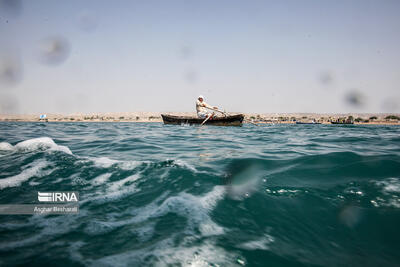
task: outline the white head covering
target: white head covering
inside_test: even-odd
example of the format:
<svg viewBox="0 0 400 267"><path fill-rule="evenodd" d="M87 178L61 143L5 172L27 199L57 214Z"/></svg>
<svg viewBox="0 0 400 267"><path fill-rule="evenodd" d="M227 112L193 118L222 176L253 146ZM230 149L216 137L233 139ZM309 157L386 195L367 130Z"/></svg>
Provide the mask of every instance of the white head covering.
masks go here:
<svg viewBox="0 0 400 267"><path fill-rule="evenodd" d="M198 99L202 98L204 101L204 98L201 94L200 96L199 94Z"/></svg>

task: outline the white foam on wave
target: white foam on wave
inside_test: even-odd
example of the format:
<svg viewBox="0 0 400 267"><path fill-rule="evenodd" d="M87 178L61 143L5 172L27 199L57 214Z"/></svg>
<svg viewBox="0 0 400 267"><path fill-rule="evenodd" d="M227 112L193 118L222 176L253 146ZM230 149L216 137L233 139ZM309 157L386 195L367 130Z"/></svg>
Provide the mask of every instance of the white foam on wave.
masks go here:
<svg viewBox="0 0 400 267"><path fill-rule="evenodd" d="M123 170L132 170L144 163L147 163L147 161L127 161L111 159L106 157L91 157L88 159L93 162L96 167L101 168L109 168L113 166L115 166Z"/></svg>
<svg viewBox="0 0 400 267"><path fill-rule="evenodd" d="M185 168L192 171L193 172L198 172L198 170L193 166L188 163L187 162L180 159L176 159L178 160L173 160L174 164L181 167Z"/></svg>
<svg viewBox="0 0 400 267"><path fill-rule="evenodd" d="M177 265L182 266L194 266L198 267L221 266L241 266L237 264L237 255L228 252L222 248L218 246L211 241L205 241L203 244L194 246L181 246L177 247L169 246L162 248L160 248L150 253L151 254L155 255L158 260L155 264L157 266L173 266Z"/></svg>
<svg viewBox="0 0 400 267"><path fill-rule="evenodd" d="M35 138L26 140L18 143L14 146L11 148L20 151L30 151L41 150L60 151L68 154L72 154L71 150L66 146L58 145L51 138L47 137L41 137L39 138ZM8 145L3 145L4 147L8 147L10 151L10 147Z"/></svg>
<svg viewBox="0 0 400 267"><path fill-rule="evenodd" d="M349 194L361 196L365 195L364 194L361 190L356 187L348 187L350 188L346 188L344 191L344 193Z"/></svg>
<svg viewBox="0 0 400 267"><path fill-rule="evenodd" d="M99 185L105 183L112 175L112 173L104 173L106 174L102 174L98 176L91 181L93 185Z"/></svg>
<svg viewBox="0 0 400 267"><path fill-rule="evenodd" d="M0 142L0 151L11 151L15 148L12 145L6 142Z"/></svg>
<svg viewBox="0 0 400 267"><path fill-rule="evenodd" d="M162 240L155 242L148 243L137 249L106 256L98 259L93 260L87 259L84 261L85 265L98 266L138 266L145 262L150 263L147 259L151 258L151 265L156 266L239 266L243 260L239 261L238 257L235 253L227 251L215 244L214 240L207 240L199 244L197 240L205 236L219 235L224 233L224 229L211 220L210 214L217 204L219 200L223 199L225 195L225 188L222 186L215 186L211 191L203 195L198 196L183 192L178 195L168 197L169 193L165 192L146 206L138 208L134 207L126 211L132 216L122 216L118 213L108 213L105 221L92 220L84 230L88 235L95 235L107 233L119 227L130 225L131 233L136 234L140 240L145 241L150 240L155 232L155 225L153 218L158 218L169 213L174 213L187 218L187 224L183 231L191 238L185 239L179 244L176 243L176 236L181 234L174 233Z"/></svg>
<svg viewBox="0 0 400 267"><path fill-rule="evenodd" d="M292 196L298 194L296 193L301 193L301 191L297 189L277 189L275 190L267 188L266 190L265 188L265 192L269 194L277 195L288 196Z"/></svg>
<svg viewBox="0 0 400 267"><path fill-rule="evenodd" d="M133 185L130 185L130 186L123 188L119 190L111 191L113 190L107 190L106 192L102 192L91 195L89 193L84 200L80 200L80 204L87 203L85 202L98 203L103 203L119 199L127 195L135 193L141 191Z"/></svg>
<svg viewBox="0 0 400 267"><path fill-rule="evenodd" d="M175 213L188 219L187 231L193 234L197 228L203 236L220 235L224 233L224 229L212 221L209 214L216 204L218 200L222 199L225 193L223 186L217 186L211 191L203 196L197 196L186 193L182 193L176 196L169 197L159 206L155 209L142 211L143 213L139 212L138 214L140 222L149 218L162 216L170 212Z"/></svg>
<svg viewBox="0 0 400 267"><path fill-rule="evenodd" d="M103 234L111 231L116 228L134 223L138 223L141 225L148 225L148 226L152 223L146 222L146 224L141 224L139 223L149 218L148 210L156 209L158 203L168 195L168 192L164 192L164 193L147 206L143 208L137 210L137 213L141 213L146 212L145 216L138 217L140 216L132 216L128 219L120 220L116 219L122 214L107 213L106 216L105 221L95 219L90 221L84 231L88 234L92 235ZM89 201L92 201L93 199L89 197ZM136 230L140 232L140 228Z"/></svg>
<svg viewBox="0 0 400 267"><path fill-rule="evenodd" d="M370 200L371 204L375 206L376 207L384 206L389 207L400 208L400 195L399 197L400 189L400 179L398 178L387 178L386 180L374 182L381 188L382 193L385 195L383 198L379 197L374 198L376 199Z"/></svg>
<svg viewBox="0 0 400 267"><path fill-rule="evenodd" d="M47 172L43 172L43 168L47 167L49 165L47 161L41 160L32 163L30 165L32 166L25 169L20 173L16 175L6 178L0 179L0 189L3 189L9 187L14 187L19 186L24 182L28 180L33 177L41 177L47 174L50 174Z"/></svg>
<svg viewBox="0 0 400 267"><path fill-rule="evenodd" d="M110 182L110 185L106 185L105 191L97 191L93 194L88 194L85 199L80 201L81 204L88 202L95 203L99 203L107 202L111 200L115 200L120 198L128 194L132 194L141 190L135 186L134 182L141 178L141 172L134 174L123 179L116 181ZM99 185L108 181L112 174L108 173L97 177L91 181L92 185Z"/></svg>
<svg viewBox="0 0 400 267"><path fill-rule="evenodd" d="M202 207L208 210L209 210L213 209L219 200L223 199L223 198L225 194L225 188L222 186L215 186L212 191L209 192L205 195L199 198L199 202L201 203Z"/></svg>
<svg viewBox="0 0 400 267"><path fill-rule="evenodd" d="M108 189L109 192L116 192L120 190L123 186L129 182L133 182L137 180L141 177L139 173L137 173L123 179L113 182L109 188Z"/></svg>
<svg viewBox="0 0 400 267"><path fill-rule="evenodd" d="M386 193L400 193L400 179L398 178L389 178L382 181L380 181L376 183L378 185L383 187L383 192Z"/></svg>
<svg viewBox="0 0 400 267"><path fill-rule="evenodd" d="M176 196L172 196L166 199L159 205L154 202L143 208L136 210L136 215L132 221L137 222L144 222L151 218L159 217L169 213L175 213L188 219L188 223L186 231L194 235L196 229L198 229L203 236L219 235L224 233L224 229L212 221L209 214L216 205L218 201L224 197L225 193L224 187L220 186L215 186L212 191L209 192L203 196L197 196L190 194L184 192Z"/></svg>
<svg viewBox="0 0 400 267"><path fill-rule="evenodd" d="M115 164L119 163L118 162L117 160L110 159L106 157L100 157L96 158L95 157L91 158L88 158L93 161L94 165L97 167L104 168L108 168Z"/></svg>
<svg viewBox="0 0 400 267"><path fill-rule="evenodd" d="M174 243L173 238L168 238L157 243L157 244L144 248L104 257L91 262L90 266L134 266L142 263L145 259L150 257L152 259L151 266L194 266L198 267L221 266L240 266L237 255L232 252L229 252L225 250L211 241L206 241L199 245L191 246L176 246Z"/></svg>
<svg viewBox="0 0 400 267"><path fill-rule="evenodd" d="M89 160L89 161L93 162L96 167L100 168L104 168L106 169L111 167L115 167L124 170L133 170L142 165L143 164L151 164L154 162L148 161L125 160L123 160L111 159L107 157L88 157L85 161ZM199 171L192 165L183 160L179 159L174 160L168 159L166 159L166 161L170 161L172 162L172 166L176 166L187 169L193 172L197 173L201 173L203 171Z"/></svg>
<svg viewBox="0 0 400 267"><path fill-rule="evenodd" d="M249 241L239 245L238 247L243 249L250 250L269 250L270 248L270 244L274 242L276 240L271 235L265 234L260 238L255 240Z"/></svg>
<svg viewBox="0 0 400 267"><path fill-rule="evenodd" d="M138 238L141 242L145 242L151 239L151 238L154 234L156 232L155 229L155 222L150 222L138 228L133 230L133 231L138 237Z"/></svg>
<svg viewBox="0 0 400 267"><path fill-rule="evenodd" d="M140 225L149 223L151 219L159 217L169 213L174 213L187 218L187 226L185 231L193 236L197 234L196 229L200 232L202 236L207 236L220 235L224 233L224 229L210 219L210 213L216 205L218 201L224 197L225 193L224 187L220 186L215 186L213 190L202 196L196 196L188 193L184 193L166 198L167 194L166 192L146 206L139 208L134 208L129 212L133 215L131 218L123 220L114 220L111 216L108 221L92 221L89 226L84 231L89 234L94 234L108 232L123 225L136 224ZM110 197L115 197L125 193L124 190L135 190L128 187L128 189L113 191L107 193L99 199L100 196L93 198L88 197L90 201L107 199Z"/></svg>

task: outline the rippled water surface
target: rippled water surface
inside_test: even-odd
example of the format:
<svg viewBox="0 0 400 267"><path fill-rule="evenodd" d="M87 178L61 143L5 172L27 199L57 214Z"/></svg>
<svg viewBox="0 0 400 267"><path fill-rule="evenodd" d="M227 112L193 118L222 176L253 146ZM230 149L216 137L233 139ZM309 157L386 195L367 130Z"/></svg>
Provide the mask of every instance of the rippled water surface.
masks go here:
<svg viewBox="0 0 400 267"><path fill-rule="evenodd" d="M80 195L80 213L76 215L0 215L0 266L8 265L157 266L400 266L400 126L278 125L231 127L212 127L168 126L157 123L7 123L0 124L0 204L36 203L37 191L78 191Z"/></svg>

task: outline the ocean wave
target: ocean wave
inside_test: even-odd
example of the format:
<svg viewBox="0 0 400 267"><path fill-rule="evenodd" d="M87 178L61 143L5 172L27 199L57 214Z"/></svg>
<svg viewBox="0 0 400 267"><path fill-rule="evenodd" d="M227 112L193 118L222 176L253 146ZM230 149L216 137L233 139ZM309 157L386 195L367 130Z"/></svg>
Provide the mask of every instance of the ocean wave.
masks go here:
<svg viewBox="0 0 400 267"><path fill-rule="evenodd" d="M275 240L276 239L272 236L268 234L264 234L261 238L255 239L257 240L248 241L237 246L240 248L247 250L269 250L270 248L270 244L274 242Z"/></svg>
<svg viewBox="0 0 400 267"><path fill-rule="evenodd" d="M385 207L400 208L400 180L399 178L395 178L391 177L393 178L387 178L381 181L376 181L375 183L378 187L382 193L382 195L370 200L370 202L373 206L378 207Z"/></svg>
<svg viewBox="0 0 400 267"><path fill-rule="evenodd" d="M194 234L196 230L199 230L202 236L219 235L224 233L223 228L211 220L209 213L215 207L216 203L224 197L225 193L225 188L221 186L215 186L213 190L202 196L197 196L183 192L176 196L172 196L163 201L160 205L154 208L154 204L137 211L137 220L141 221L145 221L150 218L159 217L171 212L183 216L188 219L187 226L187 231Z"/></svg>
<svg viewBox="0 0 400 267"><path fill-rule="evenodd" d="M185 246L176 246L172 238L160 241L155 246L148 248L144 248L104 257L91 262L89 266L139 266L144 264L144 263L156 266L197 266L201 267L216 266L238 266L245 265L245 261L238 255L232 252L229 252L211 241L206 241L199 245Z"/></svg>
<svg viewBox="0 0 400 267"><path fill-rule="evenodd" d="M119 180L106 183L112 175L108 173L98 176L94 179L89 182L85 180L85 184L87 183L91 183L91 186L86 189L91 189L95 186L104 185L106 186L101 190L98 190L91 192L86 193L85 199L80 200L80 204L90 203L90 205L105 203L118 200L126 196L128 196L140 191L142 190L135 185L135 181L141 178L141 174L140 172Z"/></svg>
<svg viewBox="0 0 400 267"><path fill-rule="evenodd" d="M107 157L90 157L86 160L92 161L96 167L100 168L104 168L106 169L111 167L115 167L119 168L123 170L132 170L141 165L141 164L148 163L148 161L129 161L121 160L111 159Z"/></svg>
<svg viewBox="0 0 400 267"><path fill-rule="evenodd" d="M0 143L0 150L7 151L23 151L21 152L28 151L44 150L53 151L60 151L69 154L73 155L72 154L71 150L66 146L58 145L54 142L54 140L48 137L38 137L40 138L35 138L26 140L18 143L14 146L6 142L4 142Z"/></svg>
<svg viewBox="0 0 400 267"><path fill-rule="evenodd" d="M173 160L173 163L177 166L185 168L191 171L196 173L197 172L199 171L192 165L183 160L179 159L176 160Z"/></svg>
<svg viewBox="0 0 400 267"><path fill-rule="evenodd" d="M376 182L377 185L381 186L384 193L400 193L400 179L398 178L388 178L384 180Z"/></svg>
<svg viewBox="0 0 400 267"><path fill-rule="evenodd" d="M109 186L107 190L110 192L116 192L120 190L124 186L129 183L130 184L137 180L141 177L139 173L137 173L122 179L114 182Z"/></svg>
<svg viewBox="0 0 400 267"><path fill-rule="evenodd" d="M43 169L50 165L49 164L48 162L44 160L39 160L32 163L25 169L20 173L16 175L9 177L1 179L0 180L0 189L3 189L7 187L14 187L19 186L24 182L28 180L33 177L41 177L50 173L44 172Z"/></svg>
<svg viewBox="0 0 400 267"><path fill-rule="evenodd" d="M6 142L1 142L0 145L0 151L12 151L14 148L12 145Z"/></svg>
<svg viewBox="0 0 400 267"><path fill-rule="evenodd" d="M165 193L144 207L132 208L131 211L126 211L125 214L130 214L130 218L125 220L110 220L112 217L107 221L100 221L96 220L91 222L89 226L84 230L89 234L96 234L108 232L118 227L131 224L147 224L154 218L158 218L169 213L174 213L187 219L186 232L196 236L197 231L203 236L207 236L220 235L224 233L224 229L213 221L210 216L210 213L216 205L218 201L224 197L225 193L225 188L222 186L215 186L212 190L204 195L197 196L183 192L175 196L168 196L168 193ZM123 194L123 190L111 191L102 197L107 198L112 194ZM89 201L92 202L93 198Z"/></svg>
<svg viewBox="0 0 400 267"><path fill-rule="evenodd" d="M112 173L104 173L106 174L102 174L98 176L92 180L91 179L91 183L95 185L99 185L105 183L112 175Z"/></svg>
<svg viewBox="0 0 400 267"><path fill-rule="evenodd" d="M265 192L272 195L287 196L295 196L299 194L304 192L306 193L309 191L305 190L296 189L274 188L267 188L266 187Z"/></svg>
<svg viewBox="0 0 400 267"><path fill-rule="evenodd" d="M195 166L182 159L167 159L158 161L138 160L123 160L113 159L106 157L88 157L83 159L81 162L93 162L94 166L98 168L108 169L111 168L116 168L127 171L133 170L139 167L157 167L155 168L164 167L177 167L181 168L186 169L194 173L205 173L205 172L197 170Z"/></svg>
<svg viewBox="0 0 400 267"><path fill-rule="evenodd" d="M11 241L6 242L0 241L0 251L7 251L22 247L31 246L38 244L42 245L47 242L50 238L54 238L62 235L72 230L80 227L83 222L78 218L84 218L88 213L84 210L80 210L79 214L71 216L49 216L37 214L29 217L27 222L20 225L20 229L22 228L29 229L29 235L23 239L16 239L10 242Z"/></svg>
<svg viewBox="0 0 400 267"><path fill-rule="evenodd" d="M138 209L132 207L133 211L128 209L123 215L128 215L128 219L118 219L122 214L108 213L103 220L97 219L90 221L87 226L84 230L86 234L93 235L97 235L107 233L117 228L124 226L129 225L133 223L135 224L142 225L141 223L145 221L147 226L151 226L151 222L147 221L150 217L149 215L151 211L155 210L159 206L160 202L164 201L167 196L169 192L165 192L159 196L146 206ZM139 210L148 212L144 217L137 216ZM140 231L141 227L139 227L136 231ZM88 201L91 202L91 200Z"/></svg>

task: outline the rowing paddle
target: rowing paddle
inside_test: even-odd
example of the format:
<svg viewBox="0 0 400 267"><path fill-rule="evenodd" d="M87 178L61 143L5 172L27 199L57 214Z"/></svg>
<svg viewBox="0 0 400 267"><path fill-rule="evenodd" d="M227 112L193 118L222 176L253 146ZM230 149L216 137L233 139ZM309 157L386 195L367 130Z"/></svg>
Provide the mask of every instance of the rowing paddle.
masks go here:
<svg viewBox="0 0 400 267"><path fill-rule="evenodd" d="M207 122L211 117L212 116L208 116L201 124L201 126L205 124L205 122Z"/></svg>
<svg viewBox="0 0 400 267"><path fill-rule="evenodd" d="M215 111L222 113L225 117L229 115L224 111L217 109L205 107L207 109Z"/></svg>

